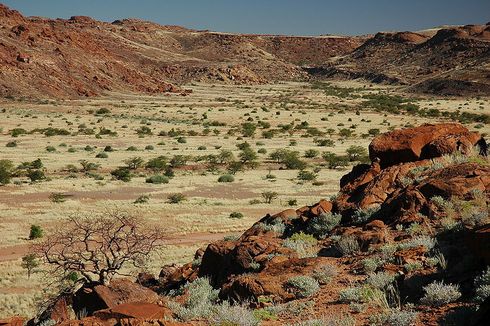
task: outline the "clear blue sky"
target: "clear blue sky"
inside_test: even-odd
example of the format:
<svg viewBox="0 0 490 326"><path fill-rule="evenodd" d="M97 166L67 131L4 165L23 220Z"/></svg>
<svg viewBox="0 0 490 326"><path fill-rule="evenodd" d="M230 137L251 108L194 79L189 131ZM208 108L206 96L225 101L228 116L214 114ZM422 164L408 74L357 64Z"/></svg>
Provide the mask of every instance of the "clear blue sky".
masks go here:
<svg viewBox="0 0 490 326"><path fill-rule="evenodd" d="M480 24L490 21L490 0L314 0L136 0L0 0L0 2L20 11L26 16L40 16L56 18L68 18L74 15L87 15L99 20L111 22L116 19L131 17L157 22L161 24L178 25L190 28L228 32L270 34L314 35L325 34L344 34L351 35L373 33L379 31L402 30L417 30L447 24Z"/></svg>

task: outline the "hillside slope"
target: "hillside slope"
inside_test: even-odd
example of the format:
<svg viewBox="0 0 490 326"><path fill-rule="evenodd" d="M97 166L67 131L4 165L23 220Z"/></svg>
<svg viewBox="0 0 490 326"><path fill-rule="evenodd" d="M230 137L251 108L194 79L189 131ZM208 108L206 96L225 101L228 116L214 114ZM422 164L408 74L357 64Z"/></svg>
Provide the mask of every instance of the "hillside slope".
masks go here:
<svg viewBox="0 0 490 326"><path fill-rule="evenodd" d="M179 90L173 85L191 81L200 81L244 83L263 83L276 80L288 80L304 78L305 74L296 64L322 64L330 57L349 53L363 42L363 38L341 37L301 37L242 35L195 31L173 26L165 26L133 19L118 20L111 24L79 16L67 20L59 19L54 20L25 16L0 4L0 95L67 97L98 95L107 91L122 91L156 93Z"/></svg>

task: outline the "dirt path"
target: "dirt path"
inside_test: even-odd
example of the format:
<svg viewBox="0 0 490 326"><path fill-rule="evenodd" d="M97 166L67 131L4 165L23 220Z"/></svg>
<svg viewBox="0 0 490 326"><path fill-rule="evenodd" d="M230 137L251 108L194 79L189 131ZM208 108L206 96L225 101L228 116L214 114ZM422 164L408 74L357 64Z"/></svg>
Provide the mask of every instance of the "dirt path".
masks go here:
<svg viewBox="0 0 490 326"><path fill-rule="evenodd" d="M211 242L223 239L224 236L229 235L234 233L220 233L198 232L200 233L183 234L172 236L170 236L164 241L165 245L189 245L201 243ZM13 261L19 259L28 253L30 245L28 244L19 244L17 245L0 248L0 262Z"/></svg>

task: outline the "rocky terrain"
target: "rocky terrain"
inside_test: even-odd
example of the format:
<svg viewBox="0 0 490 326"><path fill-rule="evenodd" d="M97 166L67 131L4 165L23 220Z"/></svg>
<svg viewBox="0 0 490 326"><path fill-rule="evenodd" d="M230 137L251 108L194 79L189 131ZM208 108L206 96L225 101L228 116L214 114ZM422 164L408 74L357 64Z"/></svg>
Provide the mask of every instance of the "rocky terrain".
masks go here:
<svg viewBox="0 0 490 326"><path fill-rule="evenodd" d="M336 59L322 69L317 67L313 72L322 76L348 78L363 78L376 82L382 82L409 86L408 89L414 92L430 93L440 95L486 95L490 93L490 81L489 76L490 62L490 24L444 28L417 33L413 32L378 33L348 55Z"/></svg>
<svg viewBox="0 0 490 326"><path fill-rule="evenodd" d="M164 26L134 19L117 20L111 23L97 21L87 17L76 16L66 20L23 16L18 12L0 4L0 95L7 96L66 98L93 96L115 92L157 93L173 92L186 94L180 85L194 81L245 84L265 83L283 80L308 80L312 78L334 78L363 79L373 82L403 85L411 91L444 95L488 95L490 91L489 71L490 59L490 25L476 25L446 28L418 33L409 32L379 33L373 36L349 37L332 36L302 37L263 35L243 35L191 30L174 26Z"/></svg>
<svg viewBox="0 0 490 326"><path fill-rule="evenodd" d="M369 147L371 164L359 164L340 179L340 192L330 200L322 199L317 204L265 216L238 238L214 242L196 252L194 261L182 266L172 265L164 266L158 277L141 272L136 282L126 279L115 279L108 285L92 283L58 297L30 324L48 320L65 325L171 325L182 324L247 325L280 325L285 324L316 325L485 325L489 317L489 259L488 250L490 171L487 158L475 154L474 146L482 137L455 122L390 131L374 138ZM14 318L0 325L20 325L24 319Z"/></svg>

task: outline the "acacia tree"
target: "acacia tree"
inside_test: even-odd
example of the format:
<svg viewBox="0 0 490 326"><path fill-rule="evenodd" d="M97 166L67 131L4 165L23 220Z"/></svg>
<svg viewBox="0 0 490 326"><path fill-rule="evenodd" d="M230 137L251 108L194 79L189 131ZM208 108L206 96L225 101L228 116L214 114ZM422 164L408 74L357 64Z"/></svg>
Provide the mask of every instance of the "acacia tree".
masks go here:
<svg viewBox="0 0 490 326"><path fill-rule="evenodd" d="M142 267L151 252L162 245L163 232L156 228L145 227L141 220L118 210L89 216L74 215L70 217L66 223L34 247L37 255L54 268L53 273L63 277L76 273L82 276L78 281L86 283L93 283L108 284L113 276L119 273L124 266L131 264L136 267Z"/></svg>

